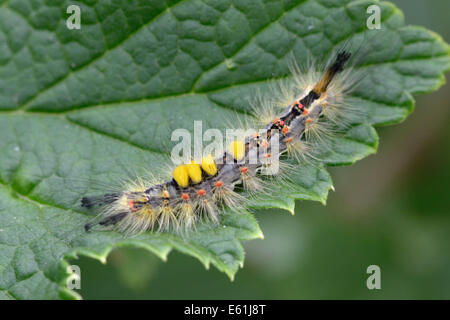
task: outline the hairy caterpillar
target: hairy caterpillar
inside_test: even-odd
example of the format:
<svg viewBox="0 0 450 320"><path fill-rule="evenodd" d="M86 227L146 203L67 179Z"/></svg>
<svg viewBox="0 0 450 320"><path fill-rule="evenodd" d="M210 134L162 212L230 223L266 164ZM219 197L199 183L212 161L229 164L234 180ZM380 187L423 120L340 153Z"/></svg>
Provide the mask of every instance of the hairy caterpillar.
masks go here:
<svg viewBox="0 0 450 320"><path fill-rule="evenodd" d="M108 193L100 196L82 198L82 206L88 208L100 208L100 213L97 219L85 225L86 232L94 225L111 226L128 235L148 230L184 232L193 228L198 220L218 222L220 213L224 206L238 212L244 205L246 200L236 189L239 184L247 192L263 194L270 191L267 180L260 175L263 170L271 171L271 160L285 154L301 162L305 159L314 159L314 149L327 144L327 139L334 131L348 124L354 110L345 101L345 96L355 83L352 68L347 68L352 53L345 48L336 52L320 72L312 68L306 74L302 74L296 65L292 66L294 81L281 87L279 101L260 101L254 103L254 114L260 117L263 124L262 129L241 139L230 142L221 155L215 158L210 155L204 156L198 163L193 161L173 168L171 180L163 182L139 180L124 187L122 191ZM286 178L289 170L295 170L295 166L285 164L282 160L280 175L282 179Z"/></svg>

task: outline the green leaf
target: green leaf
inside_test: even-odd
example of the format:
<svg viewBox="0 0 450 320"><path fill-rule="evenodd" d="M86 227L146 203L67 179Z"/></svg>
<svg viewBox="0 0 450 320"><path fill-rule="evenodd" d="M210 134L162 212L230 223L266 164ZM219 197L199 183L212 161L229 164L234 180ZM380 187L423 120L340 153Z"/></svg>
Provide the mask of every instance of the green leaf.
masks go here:
<svg viewBox="0 0 450 320"><path fill-rule="evenodd" d="M69 1L50 1L4 0L0 4L0 299L80 298L65 286L67 261L83 254L105 262L108 254L114 247L129 246L145 248L165 260L172 248L198 258L207 268L212 264L232 278L245 259L241 241L263 236L253 215L247 212L223 214L220 226L200 226L188 240L169 234L144 234L129 238L110 231L85 233L82 226L91 217L79 207L80 198L97 190L91 181L112 183L130 171L141 175L146 169L158 174L169 161L171 131L177 128L192 129L194 120L203 120L203 128L225 128L224 119L231 120L249 111L248 98L257 89L264 91L270 78L289 78L288 63L292 55L301 62L310 54L320 60L353 35L363 38L366 33L366 8L373 3L380 5L385 36L367 45L373 47L357 68L368 74L351 97L365 113L354 126L321 155L325 165L350 164L376 151L378 140L374 126L401 122L412 111L414 101L411 94L428 92L439 88L444 82L443 73L450 68L449 47L438 35L419 27L405 26L402 13L389 2L336 0L282 1L232 1L216 0L126 1L119 6L108 1L76 1L81 9L81 30L67 30L65 22ZM293 212L295 199L325 201L332 182L325 167L305 166L294 179L296 183L289 189L274 187L274 196L254 203L253 207L277 207Z"/></svg>

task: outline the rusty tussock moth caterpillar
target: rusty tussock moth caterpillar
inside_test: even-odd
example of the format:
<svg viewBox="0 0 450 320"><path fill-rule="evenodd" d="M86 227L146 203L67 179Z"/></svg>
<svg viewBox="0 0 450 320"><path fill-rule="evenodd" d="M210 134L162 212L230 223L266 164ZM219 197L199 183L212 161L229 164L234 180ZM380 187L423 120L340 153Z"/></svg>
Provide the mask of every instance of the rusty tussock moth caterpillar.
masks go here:
<svg viewBox="0 0 450 320"><path fill-rule="evenodd" d="M126 234L134 234L148 230L184 233L192 229L198 221L211 221L218 224L220 214L224 207L237 212L246 205L246 198L235 189L239 185L250 194L255 193L259 194L270 193L270 184L273 180L264 178L261 174L263 170L271 172L274 160L280 156L297 161L297 165L292 165L280 158L279 171L275 176L281 184L284 179L289 179L289 173L305 161L317 162L314 150L328 146L329 139L351 123L355 113L360 112L357 107L346 102L345 97L361 77L350 65L351 52L344 47L336 51L321 70L312 64L306 72L302 72L295 62L291 66L293 81L280 83L277 98L265 99L260 97L252 103L253 113L263 127L241 139L230 142L219 156L206 155L197 162L193 161L173 167L171 180L162 182L152 178L148 180L140 179L125 186L122 191L108 193L100 196L83 197L81 201L84 208L98 208L100 212L97 218L85 225L86 232L95 225L110 226Z"/></svg>

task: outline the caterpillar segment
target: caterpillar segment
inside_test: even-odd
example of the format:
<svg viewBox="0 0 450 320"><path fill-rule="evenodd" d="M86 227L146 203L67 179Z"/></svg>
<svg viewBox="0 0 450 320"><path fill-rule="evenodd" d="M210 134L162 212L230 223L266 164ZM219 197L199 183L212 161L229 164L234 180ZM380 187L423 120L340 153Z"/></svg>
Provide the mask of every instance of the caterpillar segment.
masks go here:
<svg viewBox="0 0 450 320"><path fill-rule="evenodd" d="M248 136L243 140L232 141L220 157L214 158L210 155L203 157L199 164L193 161L175 167L172 172L172 180L146 187L143 182L126 191L107 194L101 197L84 197L81 205L88 208L98 206L102 209L96 221L86 224L85 229L89 230L93 225L113 226L118 230L128 234L133 234L148 230L166 231L171 230L183 232L191 230L199 220L218 222L220 213L224 206L236 211L245 206L246 199L239 193L235 191L237 185L241 185L248 193L270 192L260 174L261 170L270 168L271 160L285 153L299 160L305 158L316 143L320 143L323 136L323 118L329 118L333 122L337 117L326 109L335 110L340 107L343 93L338 83L334 85L332 80L343 70L351 54L342 50L334 59L316 83L310 83L308 88L302 88L304 93L296 98L258 132ZM328 94L329 86L333 86L333 92ZM273 142L277 142L275 149Z"/></svg>

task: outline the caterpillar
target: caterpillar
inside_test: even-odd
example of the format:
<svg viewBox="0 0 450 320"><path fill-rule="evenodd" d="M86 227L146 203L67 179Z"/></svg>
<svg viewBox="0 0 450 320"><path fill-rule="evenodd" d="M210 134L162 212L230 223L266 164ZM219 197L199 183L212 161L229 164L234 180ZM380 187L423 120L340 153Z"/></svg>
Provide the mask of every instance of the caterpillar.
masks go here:
<svg viewBox="0 0 450 320"><path fill-rule="evenodd" d="M81 199L81 206L87 208L99 208L100 212L97 218L84 226L87 232L95 225L108 226L126 234L134 234L149 230L160 232L172 230L179 233L188 232L193 229L198 221L218 223L221 212L226 208L236 211L245 206L246 198L237 189L241 188L251 194L263 194L271 191L267 184L271 182L263 176L262 171L271 171L273 160L283 156L297 160L297 165L301 165L303 159L315 159L314 150L327 143L326 139L335 130L347 125L354 110L345 101L345 97L356 82L357 77L353 77L352 67L348 67L352 52L342 47L332 57L321 72L312 67L304 75L295 62L291 66L293 81L280 87L279 99L264 100L260 99L253 102L253 112L256 117L269 118L261 121L263 125L258 131L230 142L219 156L206 155L198 161L191 161L173 168L170 180L161 182L140 179L125 186L123 191L112 192L97 196L86 196ZM288 178L290 170L295 170L295 166L280 159L280 171L275 177Z"/></svg>

